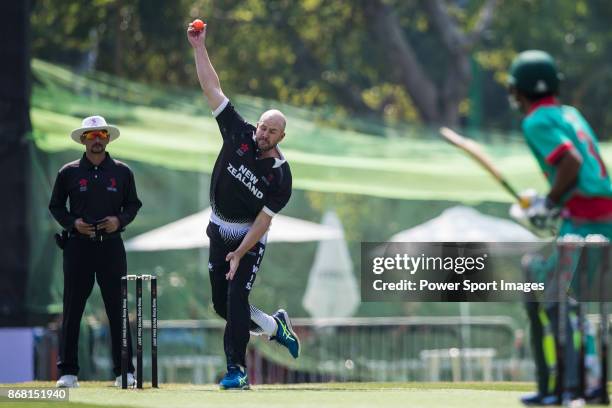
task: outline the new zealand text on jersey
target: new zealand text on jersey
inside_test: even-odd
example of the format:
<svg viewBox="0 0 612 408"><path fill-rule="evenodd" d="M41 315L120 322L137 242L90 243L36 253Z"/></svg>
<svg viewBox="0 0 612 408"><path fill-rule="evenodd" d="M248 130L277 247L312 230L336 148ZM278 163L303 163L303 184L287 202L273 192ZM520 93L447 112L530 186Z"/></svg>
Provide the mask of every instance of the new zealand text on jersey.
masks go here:
<svg viewBox="0 0 612 408"><path fill-rule="evenodd" d="M256 198L260 199L263 197L263 193L256 187L258 180L257 176L251 171L243 165L240 165L240 169L236 169L231 163L228 163L227 171L244 184L251 192Z"/></svg>

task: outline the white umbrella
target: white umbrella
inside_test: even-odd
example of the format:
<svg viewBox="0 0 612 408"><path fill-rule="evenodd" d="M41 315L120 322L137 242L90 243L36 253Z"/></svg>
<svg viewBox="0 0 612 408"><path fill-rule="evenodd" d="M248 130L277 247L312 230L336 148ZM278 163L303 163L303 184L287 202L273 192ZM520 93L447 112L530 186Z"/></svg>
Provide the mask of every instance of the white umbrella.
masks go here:
<svg viewBox="0 0 612 408"><path fill-rule="evenodd" d="M209 247L209 241L205 231L212 209L209 207L204 210L132 238L125 243L126 251L154 251L188 249ZM273 219L268 235L268 242L294 242L315 241L336 239L342 236L342 231L332 227L282 215L276 215Z"/></svg>
<svg viewBox="0 0 612 408"><path fill-rule="evenodd" d="M441 242L463 242L488 243L488 248L493 252L499 254L519 254L529 252L546 243L541 239L525 228L512 221L493 216L485 215L472 208L464 206L456 206L445 210L438 216L417 226L397 233L389 238L388 243L378 246L373 253L380 254L401 250L419 252L421 247L418 243L422 243L427 247L426 243Z"/></svg>
<svg viewBox="0 0 612 408"><path fill-rule="evenodd" d="M535 242L542 242L539 238L523 227L509 220L482 214L473 208L462 206L457 206L444 210L441 215L415 227L400 232L392 236L388 241L399 242Z"/></svg>

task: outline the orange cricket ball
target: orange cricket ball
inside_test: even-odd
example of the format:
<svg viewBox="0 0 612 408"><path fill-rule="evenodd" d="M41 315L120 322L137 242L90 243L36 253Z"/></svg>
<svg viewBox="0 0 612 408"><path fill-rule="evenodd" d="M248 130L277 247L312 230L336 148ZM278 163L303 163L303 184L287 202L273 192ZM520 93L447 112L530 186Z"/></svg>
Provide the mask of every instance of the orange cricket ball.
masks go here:
<svg viewBox="0 0 612 408"><path fill-rule="evenodd" d="M201 31L204 29L205 25L205 24L202 20L198 19L195 19L192 23L192 27L197 31Z"/></svg>

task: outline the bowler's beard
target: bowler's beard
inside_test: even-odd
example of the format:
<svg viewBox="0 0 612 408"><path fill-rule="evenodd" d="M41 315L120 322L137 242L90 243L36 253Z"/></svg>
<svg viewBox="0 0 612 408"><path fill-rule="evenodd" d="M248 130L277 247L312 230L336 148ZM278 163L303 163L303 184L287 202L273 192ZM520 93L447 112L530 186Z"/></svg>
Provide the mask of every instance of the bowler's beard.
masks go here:
<svg viewBox="0 0 612 408"><path fill-rule="evenodd" d="M272 145L262 140L261 141L257 141L257 143L258 147L261 152L266 152L271 150L275 148L276 146L276 144Z"/></svg>

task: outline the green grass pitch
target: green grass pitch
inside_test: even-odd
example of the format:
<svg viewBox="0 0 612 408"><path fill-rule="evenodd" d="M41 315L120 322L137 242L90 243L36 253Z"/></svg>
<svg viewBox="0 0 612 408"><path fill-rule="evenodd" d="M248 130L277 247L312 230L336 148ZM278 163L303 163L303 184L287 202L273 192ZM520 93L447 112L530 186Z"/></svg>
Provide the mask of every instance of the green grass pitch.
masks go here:
<svg viewBox="0 0 612 408"><path fill-rule="evenodd" d="M520 396L533 390L533 385L525 383L341 383L274 385L254 385L250 391L221 391L214 385L163 384L158 389L151 389L148 383L143 390L123 390L115 388L111 382L81 382L81 388L70 390L69 403L49 402L2 402L2 408L8 407L57 408L64 406L78 408L113 407L177 407L186 408L193 407L204 408L208 407L255 408L292 408L307 407L328 408L389 407L402 407L446 408L489 407L502 408L523 406L517 401ZM0 387L52 387L55 383L47 382L36 382L11 386L5 384Z"/></svg>

